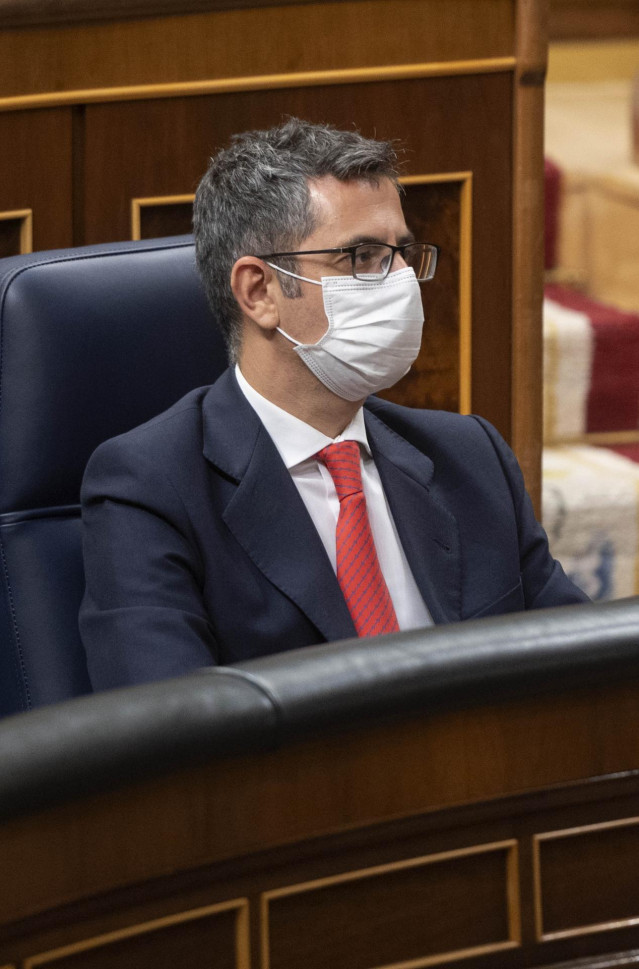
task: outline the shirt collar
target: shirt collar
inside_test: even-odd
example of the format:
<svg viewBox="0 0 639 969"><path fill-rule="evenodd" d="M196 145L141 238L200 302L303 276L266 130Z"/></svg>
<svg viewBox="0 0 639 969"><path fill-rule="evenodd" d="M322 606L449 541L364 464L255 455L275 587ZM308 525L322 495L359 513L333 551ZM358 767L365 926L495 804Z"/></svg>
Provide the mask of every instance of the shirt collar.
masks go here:
<svg viewBox="0 0 639 969"><path fill-rule="evenodd" d="M273 441L288 470L315 456L319 450L332 443L348 440L353 440L359 443L368 455L371 453L366 434L363 409L360 407L351 421L342 433L333 439L279 407L260 394L247 382L236 364L235 373L239 385L244 395L257 414Z"/></svg>

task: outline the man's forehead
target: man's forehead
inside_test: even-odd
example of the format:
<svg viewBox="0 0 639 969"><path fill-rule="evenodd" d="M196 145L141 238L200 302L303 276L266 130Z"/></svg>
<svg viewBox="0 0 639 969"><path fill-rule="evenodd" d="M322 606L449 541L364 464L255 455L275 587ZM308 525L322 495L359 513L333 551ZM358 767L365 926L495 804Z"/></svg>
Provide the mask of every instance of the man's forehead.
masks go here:
<svg viewBox="0 0 639 969"><path fill-rule="evenodd" d="M386 176L353 178L349 179L339 179L332 175L327 175L308 179L309 192L314 200L322 200L333 199L341 197L346 198L362 195L395 195L399 196L399 192L393 180Z"/></svg>
<svg viewBox="0 0 639 969"><path fill-rule="evenodd" d="M382 177L375 181L364 179L338 180L331 175L309 181L309 189L317 227L333 228L367 236L370 232L377 233L383 228L400 231L406 229L399 195L396 185L390 178Z"/></svg>

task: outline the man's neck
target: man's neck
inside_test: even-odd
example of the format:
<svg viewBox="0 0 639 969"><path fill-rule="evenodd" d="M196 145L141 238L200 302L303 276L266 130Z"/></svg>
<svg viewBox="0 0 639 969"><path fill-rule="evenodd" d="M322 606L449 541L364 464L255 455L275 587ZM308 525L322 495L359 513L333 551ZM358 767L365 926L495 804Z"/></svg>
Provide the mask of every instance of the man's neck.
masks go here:
<svg viewBox="0 0 639 969"><path fill-rule="evenodd" d="M277 406L330 437L335 438L345 429L361 406L362 401L346 401L330 391L311 373L303 362L299 361L300 367L305 369L299 373L280 372L277 379L259 366L252 366L250 358L243 354L238 364L242 374L246 380L257 392Z"/></svg>

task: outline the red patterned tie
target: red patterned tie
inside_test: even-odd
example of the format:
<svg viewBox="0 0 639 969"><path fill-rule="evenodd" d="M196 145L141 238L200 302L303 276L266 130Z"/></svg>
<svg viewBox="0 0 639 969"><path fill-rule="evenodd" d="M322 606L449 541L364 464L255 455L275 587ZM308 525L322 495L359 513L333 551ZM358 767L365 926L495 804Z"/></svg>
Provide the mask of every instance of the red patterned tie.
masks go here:
<svg viewBox="0 0 639 969"><path fill-rule="evenodd" d="M391 598L378 561L362 488L359 445L354 441L346 441L323 448L317 456L326 466L334 482L340 505L336 534L337 577L359 636L369 636L398 631L399 627Z"/></svg>

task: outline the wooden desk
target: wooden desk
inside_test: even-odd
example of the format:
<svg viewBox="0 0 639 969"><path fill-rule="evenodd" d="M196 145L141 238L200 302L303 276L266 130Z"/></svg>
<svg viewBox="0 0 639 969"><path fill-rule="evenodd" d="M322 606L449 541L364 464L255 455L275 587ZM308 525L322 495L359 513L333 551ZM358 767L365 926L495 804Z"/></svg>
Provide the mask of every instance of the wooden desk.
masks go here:
<svg viewBox="0 0 639 969"><path fill-rule="evenodd" d="M418 969L422 967L631 969L639 960L639 733L636 729L639 683L637 602L620 602L468 623L369 642L327 646L247 664L250 680L218 672L95 697L21 716L0 726L0 862L0 964L22 969L105 969L109 967L214 969Z"/></svg>

